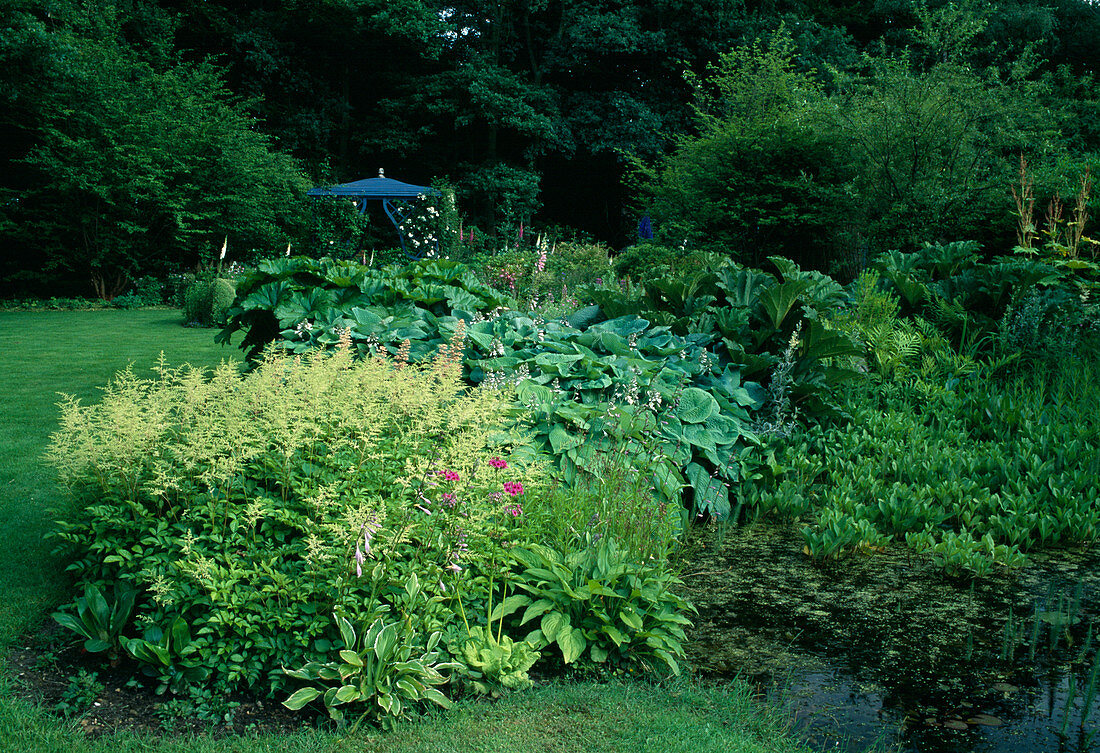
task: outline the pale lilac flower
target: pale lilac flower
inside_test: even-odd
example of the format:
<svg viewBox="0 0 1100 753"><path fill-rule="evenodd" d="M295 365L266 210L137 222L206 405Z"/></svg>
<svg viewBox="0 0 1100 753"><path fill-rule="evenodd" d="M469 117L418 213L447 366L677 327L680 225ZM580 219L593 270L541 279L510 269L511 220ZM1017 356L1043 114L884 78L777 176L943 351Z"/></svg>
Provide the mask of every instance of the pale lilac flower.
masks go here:
<svg viewBox="0 0 1100 753"><path fill-rule="evenodd" d="M357 537L354 556L356 563L356 569L357 577L362 577L362 566L367 558L370 554L373 536L380 528L379 524L372 519L363 524L361 530L361 535ZM362 541L362 547L360 547L360 541Z"/></svg>

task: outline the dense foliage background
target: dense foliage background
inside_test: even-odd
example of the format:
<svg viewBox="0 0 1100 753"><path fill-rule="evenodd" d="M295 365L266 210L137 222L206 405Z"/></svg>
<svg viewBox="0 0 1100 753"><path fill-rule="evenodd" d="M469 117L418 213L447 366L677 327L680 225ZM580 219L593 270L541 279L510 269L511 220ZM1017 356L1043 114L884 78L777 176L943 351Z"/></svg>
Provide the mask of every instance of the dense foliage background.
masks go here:
<svg viewBox="0 0 1100 753"><path fill-rule="evenodd" d="M1012 247L1010 186L1022 153L1030 162L1040 209L1056 191L1069 196L1100 144L1095 75L1100 6L1086 0L963 2L872 0L827 3L670 0L659 2L465 2L342 0L320 3L240 4L189 0L3 0L0 4L0 295L97 293L110 298L142 275L181 271L215 257L227 235L232 259L325 241L303 191L313 184L374 176L380 166L407 182L450 181L466 224L485 237L535 221L540 228L570 225L619 248L634 240L638 219L649 211L660 241L714 249L753 264L778 251L816 269L854 270L884 250L914 250L922 242L973 238L995 253ZM379 216L374 245L393 245Z"/></svg>

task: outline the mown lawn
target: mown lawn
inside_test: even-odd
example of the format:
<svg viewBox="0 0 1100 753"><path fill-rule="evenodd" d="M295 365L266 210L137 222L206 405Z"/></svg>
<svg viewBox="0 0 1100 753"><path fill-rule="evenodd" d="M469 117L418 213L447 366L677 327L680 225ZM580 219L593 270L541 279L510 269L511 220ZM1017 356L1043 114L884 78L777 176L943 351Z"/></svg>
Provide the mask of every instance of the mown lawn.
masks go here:
<svg viewBox="0 0 1100 753"><path fill-rule="evenodd" d="M492 702L463 701L454 710L408 721L389 732L361 731L352 740L335 733L306 729L297 734L274 737L166 737L153 739L127 734L87 740L75 722L66 722L19 698L7 667L0 669L0 750L12 753L90 751L297 752L346 750L392 752L499 751L591 751L731 751L754 753L807 750L785 732L783 721L752 701L744 684L705 688L686 681L660 685L637 682L557 683ZM65 502L41 456L56 425L58 392L93 401L112 375L130 365L138 375L147 374L162 352L167 363L212 366L224 359L240 360L239 351L213 344L214 331L180 327L181 314L170 310L62 312L0 312L0 425L0 528L7 540L0 550L0 652L40 623L49 611L68 598L63 563L52 556L44 537L51 525L50 510Z"/></svg>

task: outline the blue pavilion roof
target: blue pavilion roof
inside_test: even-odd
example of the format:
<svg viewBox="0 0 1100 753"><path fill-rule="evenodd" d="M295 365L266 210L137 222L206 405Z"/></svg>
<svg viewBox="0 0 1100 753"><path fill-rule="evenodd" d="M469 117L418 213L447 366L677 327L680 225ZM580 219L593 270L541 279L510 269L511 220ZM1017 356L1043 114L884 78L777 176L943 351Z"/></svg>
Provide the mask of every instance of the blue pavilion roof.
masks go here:
<svg viewBox="0 0 1100 753"><path fill-rule="evenodd" d="M349 197L372 199L399 198L410 198L426 194L433 194L437 191L430 187L414 185L384 177L384 171L380 169L378 177L327 187L314 187L307 192L307 196L326 196Z"/></svg>

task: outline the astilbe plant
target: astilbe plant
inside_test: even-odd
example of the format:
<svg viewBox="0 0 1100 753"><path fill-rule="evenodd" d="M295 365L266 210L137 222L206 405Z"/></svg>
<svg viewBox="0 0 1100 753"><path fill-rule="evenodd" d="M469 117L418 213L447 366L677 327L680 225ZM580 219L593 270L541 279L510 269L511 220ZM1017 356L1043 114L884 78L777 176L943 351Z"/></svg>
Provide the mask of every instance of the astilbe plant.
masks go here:
<svg viewBox="0 0 1100 753"><path fill-rule="evenodd" d="M429 635L452 620L453 567L473 570L498 547L502 530L514 541L528 535L504 507L515 503L503 483L518 484L529 494L539 494L544 473L540 462L515 432L503 428L504 397L489 390L464 388L458 377L459 336L448 353L431 364L397 366L388 358L353 359L347 341L333 351L292 358L269 353L247 377L225 364L211 373L160 365L153 380L123 372L106 388L101 403L87 406L69 397L61 405L61 423L48 454L75 500L56 532L80 584L124 583L139 590L133 636L144 626L168 627L179 617L191 626L187 657L211 669L208 686L223 691L247 688L278 690L289 682L281 668L325 661L340 644L332 614L359 624L385 614L409 622L417 635ZM402 601L403 584L417 572L425 595L415 606ZM470 578L469 596L478 599L477 580ZM507 458L505 469L490 465L490 458Z"/></svg>

